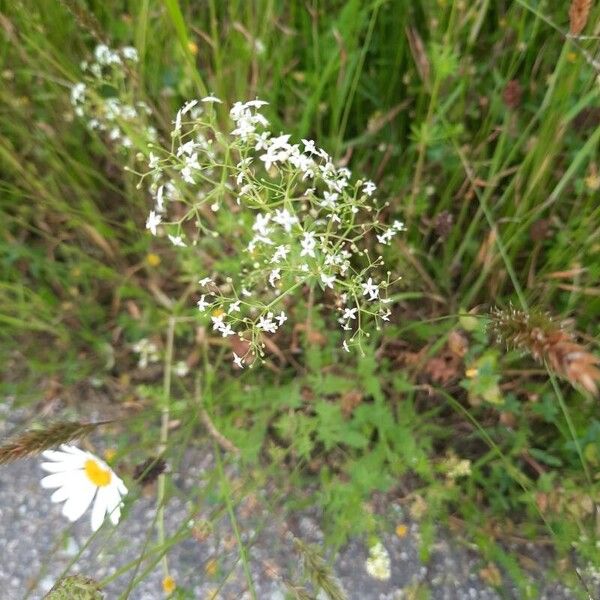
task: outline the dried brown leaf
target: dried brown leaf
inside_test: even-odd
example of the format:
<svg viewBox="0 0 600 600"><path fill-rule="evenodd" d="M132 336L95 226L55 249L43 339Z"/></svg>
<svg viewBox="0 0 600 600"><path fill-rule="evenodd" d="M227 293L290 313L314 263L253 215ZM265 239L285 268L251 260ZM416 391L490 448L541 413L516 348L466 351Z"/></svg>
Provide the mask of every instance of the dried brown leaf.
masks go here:
<svg viewBox="0 0 600 600"><path fill-rule="evenodd" d="M585 27L589 16L592 2L591 0L572 0L569 10L570 28L570 33L573 35L579 35Z"/></svg>

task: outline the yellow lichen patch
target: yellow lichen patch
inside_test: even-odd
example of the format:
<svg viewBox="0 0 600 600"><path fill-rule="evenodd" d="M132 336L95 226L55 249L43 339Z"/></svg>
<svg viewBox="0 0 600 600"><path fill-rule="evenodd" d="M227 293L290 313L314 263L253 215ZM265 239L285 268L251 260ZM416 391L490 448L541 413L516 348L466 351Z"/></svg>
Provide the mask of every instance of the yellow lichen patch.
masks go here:
<svg viewBox="0 0 600 600"><path fill-rule="evenodd" d="M99 487L109 486L112 476L110 470L104 470L94 459L89 459L85 462L84 469L87 476L93 484Z"/></svg>
<svg viewBox="0 0 600 600"><path fill-rule="evenodd" d="M205 568L205 573L209 576L213 577L212 576L216 575L218 568L218 564L216 560L212 559L206 563Z"/></svg>
<svg viewBox="0 0 600 600"><path fill-rule="evenodd" d="M170 594L175 591L176 587L176 584L174 578L170 576L166 576L163 580L162 584L164 593L166 594Z"/></svg>
<svg viewBox="0 0 600 600"><path fill-rule="evenodd" d="M400 538L405 538L408 532L408 528L406 524L402 523L398 524L395 530L396 535Z"/></svg>

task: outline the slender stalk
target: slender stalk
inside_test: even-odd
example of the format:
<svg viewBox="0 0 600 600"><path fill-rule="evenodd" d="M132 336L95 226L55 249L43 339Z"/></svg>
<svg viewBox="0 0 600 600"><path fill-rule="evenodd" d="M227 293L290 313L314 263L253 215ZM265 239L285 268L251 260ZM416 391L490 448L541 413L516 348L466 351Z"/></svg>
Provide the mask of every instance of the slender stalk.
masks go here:
<svg viewBox="0 0 600 600"><path fill-rule="evenodd" d="M579 441L575 427L570 415L561 390L554 373L546 362L546 368L548 373L555 393L564 416L581 464L586 478L589 485L592 485L592 478Z"/></svg>
<svg viewBox="0 0 600 600"><path fill-rule="evenodd" d="M163 404L161 416L161 420L160 441L157 454L162 455L166 451L167 447L169 427L169 412L171 385L171 379L174 337L176 318L170 315L168 323L163 383ZM162 473L158 479L157 504L157 537L159 546L162 547L165 542L164 511L164 507L166 487L166 474ZM161 559L163 574L165 578L169 576L168 562L166 552Z"/></svg>

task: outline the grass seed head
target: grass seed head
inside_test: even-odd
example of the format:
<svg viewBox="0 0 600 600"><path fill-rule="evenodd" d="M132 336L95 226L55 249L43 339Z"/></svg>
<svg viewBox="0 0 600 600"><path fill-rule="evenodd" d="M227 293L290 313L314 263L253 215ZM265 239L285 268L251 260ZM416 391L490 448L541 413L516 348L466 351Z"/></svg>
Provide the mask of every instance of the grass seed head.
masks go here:
<svg viewBox="0 0 600 600"><path fill-rule="evenodd" d="M510 348L526 351L538 362L545 362L551 370L574 385L581 387L593 395L597 395L600 378L600 359L575 341L572 335L563 329L547 314L540 312L525 312L512 308L504 310L498 309L492 311L489 329L499 342Z"/></svg>

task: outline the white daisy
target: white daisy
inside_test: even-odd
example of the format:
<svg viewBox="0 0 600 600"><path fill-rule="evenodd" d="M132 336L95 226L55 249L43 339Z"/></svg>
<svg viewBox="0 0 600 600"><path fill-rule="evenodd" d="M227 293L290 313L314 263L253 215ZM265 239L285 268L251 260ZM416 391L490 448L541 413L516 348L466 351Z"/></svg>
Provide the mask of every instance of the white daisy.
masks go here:
<svg viewBox="0 0 600 600"><path fill-rule="evenodd" d="M52 502L65 502L61 513L72 522L78 520L93 502L91 525L93 531L97 531L107 515L115 526L119 521L123 498L127 493L127 489L122 481L105 462L90 453L64 443L57 452L50 450L43 452L43 456L50 461L41 464L42 469L52 473L41 480L42 487L48 489L56 488L51 497Z"/></svg>

